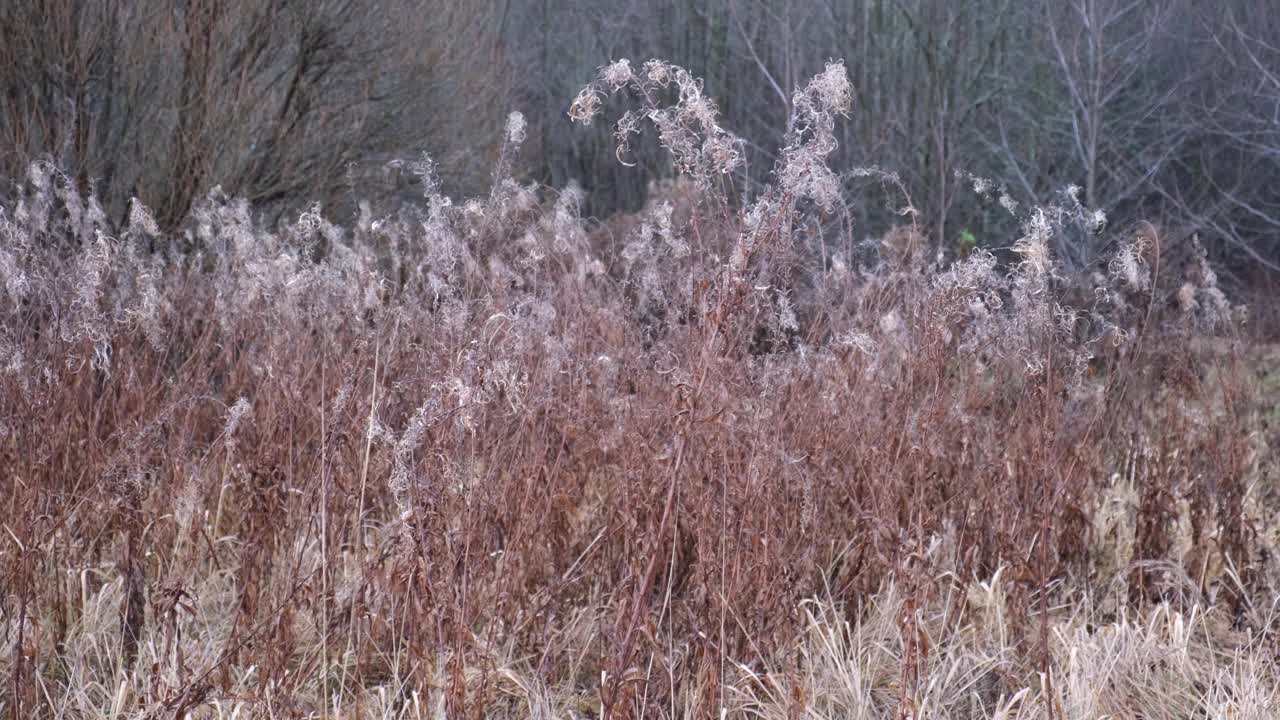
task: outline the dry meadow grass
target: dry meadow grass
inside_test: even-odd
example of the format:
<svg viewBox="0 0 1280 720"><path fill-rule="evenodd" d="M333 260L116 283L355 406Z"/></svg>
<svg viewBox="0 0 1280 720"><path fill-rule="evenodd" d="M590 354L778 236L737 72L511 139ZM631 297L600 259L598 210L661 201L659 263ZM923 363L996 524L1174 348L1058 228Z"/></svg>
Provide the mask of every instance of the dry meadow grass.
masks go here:
<svg viewBox="0 0 1280 720"><path fill-rule="evenodd" d="M413 164L425 187L420 205L335 225L317 209L282 227L262 227L244 202L211 193L179 236L164 236L139 204L117 228L52 165L33 165L20 203L0 210L0 712L12 718L1218 718L1275 718L1280 658L1275 359L1244 339L1242 309L1229 304L1203 258L1172 268L1155 226L1112 227L1066 192L1060 207L1021 208L992 182L973 183L995 208L1021 219L1023 233L954 259L924 242L904 187L882 169L831 170L834 124L853 107L843 65L835 63L795 96L788 144L769 186L745 198L733 184L742 141L718 125L715 106L688 73L666 63L608 65L573 105L572 118L588 123L615 93L637 106L617 121L620 160L632 135L652 126L681 176L638 216L601 225L578 217L579 192L518 185L510 176L525 128L513 114L491 193L462 203L441 195L428 158ZM1111 233L1118 251L1091 275L1063 277L1047 249L1059 233ZM901 206L902 225L863 242L852 186Z"/></svg>

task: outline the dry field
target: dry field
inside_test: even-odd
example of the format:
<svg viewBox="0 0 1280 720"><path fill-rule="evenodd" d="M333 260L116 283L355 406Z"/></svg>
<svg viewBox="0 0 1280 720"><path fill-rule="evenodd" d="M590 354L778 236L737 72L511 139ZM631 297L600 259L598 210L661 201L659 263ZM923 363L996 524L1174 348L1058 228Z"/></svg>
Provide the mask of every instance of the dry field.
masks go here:
<svg viewBox="0 0 1280 720"><path fill-rule="evenodd" d="M264 227L244 202L211 193L179 234L162 232L139 203L119 227L53 165L32 165L21 202L0 209L0 715L15 718L1067 718L1274 719L1280 706L1280 488L1273 448L1280 440L1278 353L1248 341L1245 310L1231 303L1200 254L1178 263L1155 225L1108 223L1065 191L1060 207L1020 207L995 183L975 180L973 190L1019 220L1021 232L952 258L927 245L897 177L878 169L830 170L833 125L852 107L843 66L835 63L796 96L788 144L770 185L746 197L732 185L742 140L719 127L714 105L678 66L606 66L573 105L573 119L589 123L615 92L634 107L617 121L620 160L633 134L655 130L679 175L638 215L601 224L579 217L580 193L519 185L509 175L526 130L514 113L489 196L457 203L440 193L429 159L412 164L425 189L420 204L337 224L317 207L287 225ZM1048 250L1063 233L1106 233L1116 241L1094 270L1066 273ZM902 208L899 228L863 228L848 183L872 185Z"/></svg>

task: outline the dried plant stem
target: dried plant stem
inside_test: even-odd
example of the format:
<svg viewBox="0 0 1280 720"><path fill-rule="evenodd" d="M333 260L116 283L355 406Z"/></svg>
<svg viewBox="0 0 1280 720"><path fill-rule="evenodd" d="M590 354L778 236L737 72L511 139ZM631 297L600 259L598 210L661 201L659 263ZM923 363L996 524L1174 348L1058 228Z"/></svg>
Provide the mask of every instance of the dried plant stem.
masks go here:
<svg viewBox="0 0 1280 720"><path fill-rule="evenodd" d="M366 571L364 560L364 513L370 456L372 449L374 426L378 399L379 367L381 343L375 343L374 365L372 370L368 417L365 428L364 448L361 459L360 486L357 506L352 528L355 559L353 571L361 576L361 581L357 587L363 588L363 575ZM360 647L361 624L357 621L360 602L359 591L352 597L348 622L349 626L347 652L350 654ZM344 678L346 672L344 664Z"/></svg>
<svg viewBox="0 0 1280 720"><path fill-rule="evenodd" d="M320 501L320 537L321 609L321 662L319 671L322 705L322 719L327 720L329 712L329 687L328 683L329 663L329 608L328 539L328 518L329 498L328 475L328 436L326 382L326 363L322 362L321 367L320 409L321 413L321 451L320 468L321 478Z"/></svg>

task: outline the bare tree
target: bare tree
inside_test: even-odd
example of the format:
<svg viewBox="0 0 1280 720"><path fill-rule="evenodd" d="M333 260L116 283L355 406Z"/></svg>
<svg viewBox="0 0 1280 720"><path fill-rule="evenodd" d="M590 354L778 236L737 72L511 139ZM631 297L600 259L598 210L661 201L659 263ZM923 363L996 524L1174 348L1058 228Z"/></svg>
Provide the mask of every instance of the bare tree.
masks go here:
<svg viewBox="0 0 1280 720"><path fill-rule="evenodd" d="M1201 233L1208 239L1221 240L1228 245L1219 255L1242 254L1250 265L1265 271L1280 272L1280 21L1271 10L1252 2L1230 2L1196 19L1203 31L1201 56L1206 73L1205 81L1198 85L1196 94L1179 111L1181 123L1197 137L1191 151L1179 158L1178 173L1158 188L1181 218L1187 233Z"/></svg>
<svg viewBox="0 0 1280 720"><path fill-rule="evenodd" d="M1176 21L1184 6L1177 0L1073 0L1037 4L1020 23L1031 31L1019 52L1021 72L1012 79L1009 93L994 117L994 131L985 142L1002 155L1009 179L1030 199L1039 203L1072 184L1081 189L1080 201L1088 208L1112 215L1142 208L1154 192L1152 183L1179 154L1188 137L1185 126L1170 121L1170 110L1183 100L1191 85L1185 62L1177 57ZM1081 267L1092 263L1098 248L1091 234L1082 233L1056 249L1071 266Z"/></svg>

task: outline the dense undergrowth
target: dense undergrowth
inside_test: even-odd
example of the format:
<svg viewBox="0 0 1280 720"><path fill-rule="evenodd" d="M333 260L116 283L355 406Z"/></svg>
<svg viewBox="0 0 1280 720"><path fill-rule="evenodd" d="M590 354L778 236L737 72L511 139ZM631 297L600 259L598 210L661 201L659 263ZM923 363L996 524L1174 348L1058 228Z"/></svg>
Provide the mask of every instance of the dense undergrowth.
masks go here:
<svg viewBox="0 0 1280 720"><path fill-rule="evenodd" d="M714 106L680 67L608 65L573 105L572 118L589 122L610 93L639 104L616 124L622 161L631 135L652 124L681 176L640 215L599 225L578 217L579 194L519 185L509 175L525 130L515 113L490 195L458 204L439 194L429 159L414 164L426 190L420 205L335 226L318 208L286 227L262 227L244 202L213 194L198 205L183 236L163 236L139 204L118 229L52 165L33 165L21 203L0 211L0 628L0 708L11 717L607 717L916 718L1271 717L1277 701L1276 484L1251 348L1241 339L1242 309L1230 306L1203 259L1172 268L1154 225L1115 226L1065 192L1060 207L1020 208L992 182L972 177L973 190L1022 221L1023 235L955 258L926 246L904 187L879 168L838 175L826 165L834 124L853 104L842 64L833 64L795 97L788 144L769 186L747 198L733 185L741 141L717 125ZM1110 233L1116 252L1091 275L1063 277L1046 249L1056 233ZM903 224L862 242L855 199L838 191L851 176L900 205Z"/></svg>

